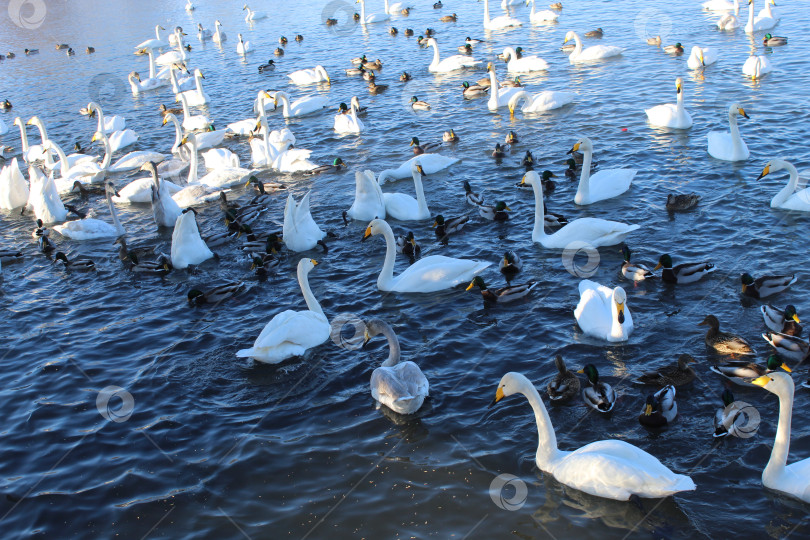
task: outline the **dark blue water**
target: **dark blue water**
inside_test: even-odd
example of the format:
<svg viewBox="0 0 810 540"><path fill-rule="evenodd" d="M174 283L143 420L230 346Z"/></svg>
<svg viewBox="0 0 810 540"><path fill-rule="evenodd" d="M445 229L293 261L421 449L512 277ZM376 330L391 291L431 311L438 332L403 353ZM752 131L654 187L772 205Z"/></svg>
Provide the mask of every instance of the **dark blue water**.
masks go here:
<svg viewBox="0 0 810 540"><path fill-rule="evenodd" d="M159 103L174 104L169 90L132 98L125 77L131 70L147 71L145 59L131 55L132 46L152 36L155 24L183 26L193 47L188 65L202 69L212 102L205 111L218 127L249 116L257 90L288 90L294 96L328 91L331 108L288 125L319 164L340 157L350 165L345 173L311 177L260 173L289 184L297 198L312 188L312 214L321 227L335 234L328 253L307 253L321 262L309 278L329 320L344 314L383 318L397 330L405 358L419 363L431 384L431 397L413 419L376 409L367 384L372 371L388 355L384 340L377 338L365 349L340 348L330 341L297 360L270 367L234 358L278 311L303 308L292 253L266 281L256 279L236 242L218 250L221 261L159 279L132 275L122 266L110 241L80 243L54 237L60 250L96 259L97 273L69 273L40 254L31 237L32 217L3 212L0 247L22 249L24 262L4 265L0 300L4 382L0 390L3 457L0 463L0 526L7 537L97 537L484 538L808 536L807 507L762 488L760 478L776 433L777 399L761 389L733 388L734 394L757 407L763 421L755 437L714 442L710 433L724 383L712 373L699 322L709 313L754 344L762 363L769 352L757 303L739 296L739 274L797 273L800 281L772 302L793 305L807 318L807 215L770 209L769 200L788 180L781 172L755 181L768 159L782 156L802 169L810 166L808 144L806 10L800 2L780 2L783 18L774 34L790 36L790 46L767 50L777 70L753 84L739 69L752 48L762 54L761 34L718 33L698 2L566 2L557 25L484 34L481 3L447 1L442 11L417 1L409 17L359 30L350 25L328 32L321 19L343 5L315 2L250 4L272 15L248 28L238 2L200 2L190 15L182 2L51 2L37 28L24 29L2 13L0 50L19 54L1 63L0 96L15 106L0 116L11 129L1 142L20 150L13 117L39 115L59 145L89 144L95 124L76 112L94 98L110 113L122 114L141 137L136 149L169 150L174 132L160 124ZM360 244L366 223L343 224L341 214L354 199L354 170L392 168L412 156L409 140L436 141L451 127L462 141L440 151L464 161L425 182L430 211L448 216L472 211L463 199L462 180L513 208L511 220L497 224L471 214L471 223L446 246L434 245L430 223L393 224L396 231L411 230L430 253L497 261L505 248L519 252L526 265L518 280L541 280L529 301L487 309L478 294L458 289L430 295L381 294L375 284L385 251L380 237ZM639 169L629 193L582 209L572 203L577 184L561 177L547 205L570 218L594 216L642 225L628 240L638 261L654 261L665 251L678 261L711 260L718 271L696 285L672 288L655 281L635 286L620 277L618 248L602 248L594 279L609 286L624 285L637 328L627 343L608 346L581 335L573 317L579 279L566 271L559 253L531 243L534 203L530 192L515 188L524 151L531 148L539 167L562 174L567 151L583 134L593 139L599 166ZM572 449L597 439L618 438L637 445L695 481L698 490L639 507L584 495L561 485L534 465L536 433L530 409L519 395L487 410L502 374L519 370L542 388L553 374L556 352L574 369L593 362L620 397L609 419L590 413L580 400L549 410L562 449ZM527 118L488 113L484 100L462 100L460 83L485 73L433 76L426 71L432 55L402 35L407 26L419 32L435 27L444 57L469 36L489 40L475 48L476 58L495 61L500 80L507 71L494 57L506 46L520 46L552 64L548 73L521 77L528 88L575 91L577 104L558 112ZM699 380L678 394L680 416L667 430L652 434L636 422L647 390L629 382L635 373L671 363L684 351L698 359ZM726 106L738 100L751 117L740 124L752 157L740 163L719 162L706 154L706 132L726 128ZM559 49L567 29L582 31L603 27L603 43L625 47L622 59L573 68ZM674 100L673 78L681 76L694 127L685 133L649 128L643 109ZM686 57L672 58L644 41L647 36L719 48L721 60L698 75L686 70ZM155 230L149 206L119 206L130 242L169 248L171 233ZM337 137L332 129L334 109L354 94L369 108L362 136ZM188 289L243 280L249 291L215 308L187 306ZM385 94L371 97L362 81L342 75L350 59L364 53L386 64L377 82L391 86ZM516 475L527 487L525 504L515 512L500 509L489 496L490 483L500 474ZM797 390L790 460L810 457L807 390ZM323 64L334 79L330 89L289 86L287 71ZM697 192L703 197L696 211L670 216L663 207L670 192ZM196 22L210 29L218 17L229 38L222 47L196 40ZM521 137L511 156L497 164L489 155L510 129ZM214 203L197 216L204 235L222 230L221 212ZM282 34L291 40L274 73L258 74ZM283 218L284 195L277 196L259 229L276 230ZM238 31L258 50L244 62L235 53ZM431 112L415 114L405 105L412 94L431 102ZM250 149L245 141L226 144L248 164ZM483 277L494 286L503 282L494 265ZM72 44L76 57L53 49L56 41ZM439 15L459 13L456 24L438 23ZM245 202L252 193L238 188L230 198ZM397 80L404 69L415 77L407 86ZM103 388L118 392L104 408ZM808 370L798 367L793 379L804 382ZM529 10L519 6L515 15L527 22ZM84 204L105 213L101 199ZM367 11L382 11L382 2L374 0ZM277 113L270 128L285 125ZM26 58L23 47L41 51Z"/></svg>

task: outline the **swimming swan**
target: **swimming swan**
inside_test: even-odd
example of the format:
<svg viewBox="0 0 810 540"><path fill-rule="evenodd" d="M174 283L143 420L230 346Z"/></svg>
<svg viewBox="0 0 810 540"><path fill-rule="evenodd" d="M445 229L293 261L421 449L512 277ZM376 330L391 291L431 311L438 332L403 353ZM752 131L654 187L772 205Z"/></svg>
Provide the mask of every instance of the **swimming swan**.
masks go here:
<svg viewBox="0 0 810 540"><path fill-rule="evenodd" d="M737 103L731 103L728 108L728 115L730 128L730 132L710 131L707 136L708 146L708 153L717 159L728 161L739 161L748 159L749 155L749 151L740 134L737 122L737 115L749 118L743 108Z"/></svg>
<svg viewBox="0 0 810 540"><path fill-rule="evenodd" d="M685 110L684 105L683 80L679 77L675 80L676 86L676 105L670 104L659 105L646 110L645 112L651 125L655 126L672 128L677 129L688 129L692 127L692 119L689 113Z"/></svg>
<svg viewBox="0 0 810 540"><path fill-rule="evenodd" d="M580 300L574 312L575 317L579 326L586 335L611 342L617 342L626 341L633 330L633 320L630 312L626 305L626 294L622 286L611 289L589 280L582 280L579 285Z"/></svg>
<svg viewBox="0 0 810 540"><path fill-rule="evenodd" d="M584 137L577 142L569 153L579 151L583 152L583 160L580 179L574 202L579 205L585 205L616 197L627 191L630 187L631 183L637 172L635 169L603 169L591 175L590 171L592 160L593 146L589 138Z"/></svg>

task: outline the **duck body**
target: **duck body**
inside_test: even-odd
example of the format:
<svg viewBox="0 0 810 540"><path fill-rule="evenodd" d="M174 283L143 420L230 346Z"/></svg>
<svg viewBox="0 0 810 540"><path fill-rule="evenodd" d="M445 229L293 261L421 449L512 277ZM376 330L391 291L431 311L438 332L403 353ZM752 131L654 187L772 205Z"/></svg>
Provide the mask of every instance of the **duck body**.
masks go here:
<svg viewBox="0 0 810 540"><path fill-rule="evenodd" d="M687 354L682 354L674 365L671 365L655 371L646 372L636 378L636 383L654 385L663 387L669 385L677 387L683 386L693 382L697 375L694 370L688 364L696 362L692 356Z"/></svg>
<svg viewBox="0 0 810 540"><path fill-rule="evenodd" d="M666 426L670 424L675 420L678 411L676 399L676 391L674 386L668 385L648 397L639 417L639 421L643 426L651 428L658 428Z"/></svg>
<svg viewBox="0 0 810 540"><path fill-rule="evenodd" d="M557 355L555 358L555 362L558 372L547 385L547 393L551 401L559 403L568 401L580 393L580 382L577 376L567 368L561 356Z"/></svg>
<svg viewBox="0 0 810 540"><path fill-rule="evenodd" d="M753 298L764 298L784 291L797 281L798 278L794 275L770 276L765 276L755 279L748 273L741 275L742 289L742 293Z"/></svg>
<svg viewBox="0 0 810 540"><path fill-rule="evenodd" d="M700 280L705 275L714 271L715 267L712 263L705 262L695 263L685 263L673 267L671 257L667 254L660 256L659 261L654 270L662 269L661 278L664 282L674 284L686 284L693 283Z"/></svg>
<svg viewBox="0 0 810 540"><path fill-rule="evenodd" d="M750 344L742 337L719 330L720 324L717 318L712 315L707 315L704 320L698 325L708 325L709 329L706 334L705 338L705 342L708 347L717 353L727 355L751 355L755 353Z"/></svg>
<svg viewBox="0 0 810 540"><path fill-rule="evenodd" d="M810 344L799 337L779 333L767 332L761 335L776 351L779 356L801 363L810 356Z"/></svg>
<svg viewBox="0 0 810 540"><path fill-rule="evenodd" d="M760 307L764 322L771 331L793 336L801 336L802 330L799 318L793 305L787 305L785 310L781 310L769 304Z"/></svg>

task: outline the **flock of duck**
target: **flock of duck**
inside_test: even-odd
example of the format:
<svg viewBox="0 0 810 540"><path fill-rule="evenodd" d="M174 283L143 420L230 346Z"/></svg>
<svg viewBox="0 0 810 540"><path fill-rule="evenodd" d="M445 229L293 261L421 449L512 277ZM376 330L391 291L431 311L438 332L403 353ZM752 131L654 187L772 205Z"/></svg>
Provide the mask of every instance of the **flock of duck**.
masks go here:
<svg viewBox="0 0 810 540"><path fill-rule="evenodd" d="M339 158L322 167L310 161L311 151L294 146L296 139L289 127L270 131L268 119L280 106L284 119L321 113L331 100L322 94L293 99L288 91L258 91L254 105L255 115L218 129L198 107L210 105L202 70L186 68L192 56L179 26L165 40L158 25L155 36L135 46L134 53L148 58L148 78L133 70L128 77L132 94L169 91L181 108L160 107L164 125L172 125L176 139L168 151L130 150L114 162L111 158L139 141L122 116L105 114L96 102L80 112L98 118L92 141L102 144L104 156L89 155L79 146L69 155L49 137L42 119L13 120L20 132L21 149L0 174L0 208L31 214L37 222L33 234L41 250L72 271L93 271L96 263L86 258L69 259L64 251L75 241L115 239L121 258L133 272L163 275L173 270L189 269L218 257L211 248L237 242L257 273L274 272L286 253L304 253L316 248L327 251L329 238L310 213L310 191L299 200L288 194L281 231L258 232L265 212L285 184L259 180L258 171L319 174L343 170L347 165ZM517 253L508 250L499 264L508 286L491 290L480 275L492 262L422 254L412 231L398 236L387 221L433 223L439 242L463 230L470 216L441 216L430 212L422 181L461 161L435 152L460 140L451 128L440 143L411 142L415 157L390 170L355 170L355 199L343 218L367 223L362 240L383 236L386 256L376 284L380 291L427 294L464 285L478 289L489 305L525 301L539 283L512 284L524 265ZM620 440L598 441L572 451L560 451L545 405L533 383L521 373L506 373L498 385L494 403L516 392L525 395L534 411L540 437L535 463L562 483L594 495L620 500L636 497L661 497L697 487L688 476L675 473L642 449ZM742 337L721 331L718 319L710 314L699 324L707 326L706 347L723 359L711 370L736 384L763 387L779 397L781 410L776 441L762 480L764 485L810 503L810 459L787 465L794 386L787 361L801 364L810 354L795 306L760 306L767 331L762 337L775 349L765 365L739 359L755 352ZM671 254L662 254L655 269L633 261L625 239L642 226L593 217L568 220L545 209L544 194L554 189L553 172L535 170L533 156L528 151L522 162L526 169L519 184L534 191L535 211L532 241L549 250L620 245L625 261L619 272L632 283L655 278L679 288L697 282L715 268L707 261L674 263ZM237 351L237 356L272 364L303 355L329 340L333 328L310 287L308 278L318 262L306 255L297 263L297 277L307 309L278 312L263 328L251 347ZM506 63L509 80L499 83L493 62L486 63L487 78L463 85L463 98L485 98L488 111L530 114L574 106L576 94L564 91L527 92L518 76L549 69L549 62L520 48L506 47L500 57ZM389 341L389 358L370 376L373 399L401 415L417 412L430 392L427 378L414 361L402 361L394 328L378 318L365 325L365 342L380 334ZM624 288L610 288L586 279L579 283L580 300L573 314L583 334L608 343L626 342L635 328ZM637 170L604 168L592 173L594 141L583 136L572 145L566 176L579 181L573 203L583 206L622 196L630 189ZM672 366L638 376L638 383L661 387L646 398L638 420L647 427L662 427L677 420L676 388L694 381L693 358L683 354ZM613 410L617 396L591 363L579 370L588 378L584 389L559 355L554 360L558 372L545 388L552 403L580 397L596 412L606 414ZM173 228L170 254L156 253L154 248L126 245L126 229L116 213L116 204L150 205L156 227ZM728 104L729 131L709 132L706 152L718 160L739 161L750 158L737 121L749 116L738 102ZM810 194L792 163L777 158L766 163L759 178L785 169L789 182L771 201L772 208L810 212ZM428 73L448 73L485 65L474 56L480 40L467 38L456 55L442 58L432 29L419 38L420 46L434 49ZM645 111L651 125L688 131L694 123L685 109L683 79L675 79L676 103L657 106ZM755 276L741 275L742 294L761 300L785 292L798 278L794 275ZM606 45L584 46L579 34L569 31L563 44L571 63L597 62L622 55L623 48ZM345 136L362 134L367 111L356 96L337 107L333 130ZM485 220L508 221L510 209L504 201L488 201L465 180L464 198ZM743 420L728 390L715 420L716 436L740 436ZM219 203L227 224L223 231L203 238L197 225L195 207ZM218 304L245 290L241 281L209 289L188 291L189 302ZM372 96L386 91L374 79L384 66L363 56L354 59L345 76L366 78ZM709 0L703 8L722 13L717 26L725 32L740 28L738 0ZM411 8L399 2L385 5L384 13L366 13L366 0L361 0L356 24L371 25L407 15ZM64 195L78 192L81 197L103 196L110 219L88 214L61 200ZM331 77L321 65L287 73L291 86L330 85ZM749 0L746 33L772 29L780 18L768 1L762 13L754 15L754 0ZM484 30L507 30L525 23L507 12L514 0L502 0L506 15L490 18L488 0L483 1ZM718 50L695 46L686 65L702 71L719 60ZM557 23L563 10L559 2L540 12L532 2L529 24ZM741 71L757 79L773 68L765 56L752 56ZM682 212L700 203L697 194L671 194L666 208ZM250 169L223 142L247 137L251 148ZM211 32L198 23L198 40L223 43L228 39L219 20ZM228 192L241 185L254 186L255 196L240 206L228 200ZM382 189L386 183L411 178L416 195ZM2 264L22 261L22 252L5 248L0 254ZM512 131L492 155L499 160L518 136ZM410 257L411 265L397 275L393 274L397 253ZM240 32L235 47L240 56L255 50ZM245 5L246 21L252 23L268 16ZM431 106L414 95L408 107L427 111ZM42 143L29 144L27 126L38 129ZM785 45L788 40L767 34L763 41L770 46ZM138 171L149 174L117 186L123 175ZM663 48L672 55L685 52L679 43ZM585 34L586 39L602 39L602 28ZM274 70L282 66L271 60L258 71ZM202 152L206 174L199 176L199 156ZM444 23L458 20L455 14L439 18ZM27 180L19 162L28 164ZM413 78L403 71L402 82Z"/></svg>

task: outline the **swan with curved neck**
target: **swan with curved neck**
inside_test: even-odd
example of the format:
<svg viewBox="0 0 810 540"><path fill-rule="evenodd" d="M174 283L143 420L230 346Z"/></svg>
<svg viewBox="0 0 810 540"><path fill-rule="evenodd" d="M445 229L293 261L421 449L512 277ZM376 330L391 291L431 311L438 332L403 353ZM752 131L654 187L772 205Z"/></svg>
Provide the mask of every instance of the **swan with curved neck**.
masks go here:
<svg viewBox="0 0 810 540"><path fill-rule="evenodd" d="M749 7L748 12L748 18L744 29L746 33L752 33L755 31L764 30L768 30L774 27L777 21L771 16L755 16L754 0L748 0ZM767 0L766 1L767 6Z"/></svg>
<svg viewBox="0 0 810 540"><path fill-rule="evenodd" d="M200 69L194 69L194 79L195 88L181 92L175 76L173 85L177 87L176 94L183 95L186 99L189 106L201 106L210 102L210 98L204 90L202 86L202 79L205 78Z"/></svg>
<svg viewBox="0 0 810 540"><path fill-rule="evenodd" d="M810 457L787 466L791 434L792 412L795 386L791 376L785 373L773 372L753 380L753 384L777 395L779 399L779 417L777 431L770 458L762 474L762 482L765 487L776 490L806 502L810 503Z"/></svg>
<svg viewBox="0 0 810 540"><path fill-rule="evenodd" d="M566 35L563 44L573 39L575 42L575 47L568 57L571 64L581 62L587 62L621 55L623 51L622 47L599 45L591 46L583 50L583 45L577 33L573 31L569 31Z"/></svg>
<svg viewBox="0 0 810 540"><path fill-rule="evenodd" d="M518 19L507 15L496 17L490 20L489 7L489 0L484 0L484 4L483 25L485 30L496 30L522 26L522 22Z"/></svg>
<svg viewBox="0 0 810 540"><path fill-rule="evenodd" d="M509 87L511 88L500 88L493 65L490 63L487 67L490 79L490 97L487 102L488 109L491 111L497 111L500 107L507 106L514 95L524 90L521 88Z"/></svg>
<svg viewBox="0 0 810 540"><path fill-rule="evenodd" d="M18 126L20 130L20 134L23 159L28 163L44 159L46 152L41 144L33 145L29 145L27 134L26 125L19 116L14 119L14 125ZM41 140L46 140L46 138Z"/></svg>
<svg viewBox="0 0 810 540"><path fill-rule="evenodd" d="M535 171L528 171L524 176L520 184L530 184L534 190L535 200L535 219L532 234L532 241L552 249L565 249L574 241L588 244L593 247L615 245L623 242L629 233L639 228L639 225L630 225L623 223L596 218L580 218L568 223L551 235L546 234L544 228L544 208L542 183L539 174Z"/></svg>
<svg viewBox="0 0 810 540"><path fill-rule="evenodd" d="M411 169L416 195L416 199L407 194L397 193L383 193L383 198L387 214L395 219L403 221L422 220L430 219L431 216L424 193L422 179L424 171L420 163L415 159L411 164Z"/></svg>
<svg viewBox="0 0 810 540"><path fill-rule="evenodd" d="M117 194L114 185L110 182L105 183L105 191L108 207L112 217L112 225L102 220L94 218L85 218L80 220L70 221L52 228L63 236L76 240L90 240L99 238L118 237L126 234L125 231L118 218L116 210L112 200L112 196Z"/></svg>
<svg viewBox="0 0 810 540"><path fill-rule="evenodd" d="M105 117L103 111L99 105L94 102L90 102L87 107L87 109L91 115L97 115L97 129L95 130L108 134L125 129L126 125L126 121L124 117L117 115L109 117Z"/></svg>
<svg viewBox="0 0 810 540"><path fill-rule="evenodd" d="M543 112L560 108L573 102L575 97L573 93L561 91L542 91L532 95L522 89L517 89L520 90L512 96L508 103L511 117L520 103L523 101L526 102L520 110L525 113Z"/></svg>
<svg viewBox="0 0 810 540"><path fill-rule="evenodd" d="M789 174L789 179L788 184L773 197L770 204L772 208L781 208L789 210L793 210L810 212L810 188L804 187L798 191L800 178L796 167L791 163L781 159L772 159L767 163L762 172L756 180L759 180L770 173L781 170L787 170Z"/></svg>
<svg viewBox="0 0 810 540"><path fill-rule="evenodd" d="M329 97L323 96L315 96L303 98L297 100L291 104L289 94L283 91L279 91L274 94L274 105L277 106L280 99L282 103L282 111L285 118L302 116L316 112L325 107Z"/></svg>
<svg viewBox="0 0 810 540"><path fill-rule="evenodd" d="M689 113L685 110L684 101L683 82L681 78L677 77L675 82L676 90L676 105L670 103L653 107L645 111L649 121L650 125L678 129L688 129L692 127L692 119Z"/></svg>
<svg viewBox="0 0 810 540"><path fill-rule="evenodd" d="M728 115L730 132L723 132L715 131L709 132L707 136L708 144L708 153L713 157L727 161L739 161L748 159L750 154L746 144L741 137L737 121L737 115L749 118L748 114L745 111L738 103L731 103L728 108Z"/></svg>
<svg viewBox="0 0 810 540"><path fill-rule="evenodd" d="M428 46L433 47L433 59L428 68L429 71L435 73L446 73L467 68L471 68L483 62L464 55L453 55L441 60L438 45L438 43L435 38L428 38Z"/></svg>
<svg viewBox="0 0 810 540"><path fill-rule="evenodd" d="M627 340L634 327L633 320L629 309L626 305L626 293L623 288L617 287L610 289L590 280L582 280L579 285L580 300L574 312L578 324L585 334L593 337L611 342L621 342Z"/></svg>
<svg viewBox="0 0 810 540"><path fill-rule="evenodd" d="M396 255L396 240L390 225L383 219L374 219L369 223L362 240L364 241L372 236L382 234L386 243L386 252L383 267L377 279L378 290L385 291L427 293L448 289L461 284L467 284L478 274L492 263L472 260L452 258L438 255L433 255L421 258L406 269L398 276L393 275L394 266Z"/></svg>
<svg viewBox="0 0 810 540"><path fill-rule="evenodd" d="M592 162L593 147L590 138L584 137L577 142L569 153L579 151L583 152L583 160L580 179L574 202L580 205L585 205L612 198L620 195L628 190L637 171L633 169L603 169L591 175L590 169Z"/></svg>
<svg viewBox="0 0 810 540"><path fill-rule="evenodd" d="M387 13L373 13L367 16L365 12L365 0L357 0L361 5L360 21L362 25L384 22L390 19L390 15Z"/></svg>
<svg viewBox="0 0 810 540"><path fill-rule="evenodd" d="M536 11L536 0L530 0L532 6L530 14L530 21L534 24L544 24L557 21L559 14L551 10L546 10Z"/></svg>
<svg viewBox="0 0 810 540"><path fill-rule="evenodd" d="M563 484L595 496L624 501L634 496L645 498L662 498L681 491L692 491L696 486L688 476L677 474L662 464L657 458L635 446L620 440L607 440L594 442L572 451L559 450L554 429L542 399L533 384L522 374L511 372L501 378L492 406L505 397L518 393L526 397L534 413L538 435L538 445L535 456L535 462L539 469L553 475L556 480Z"/></svg>

